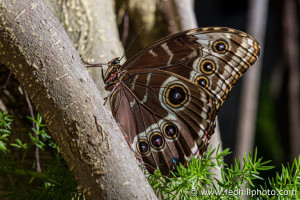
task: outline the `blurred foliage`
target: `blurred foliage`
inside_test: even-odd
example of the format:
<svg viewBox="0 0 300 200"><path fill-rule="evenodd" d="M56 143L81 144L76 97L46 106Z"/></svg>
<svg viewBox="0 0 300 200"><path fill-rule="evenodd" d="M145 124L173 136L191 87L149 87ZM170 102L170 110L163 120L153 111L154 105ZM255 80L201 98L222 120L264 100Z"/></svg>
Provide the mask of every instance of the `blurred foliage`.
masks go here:
<svg viewBox="0 0 300 200"><path fill-rule="evenodd" d="M296 199L300 198L300 157L293 162L292 165L282 166L282 172L271 178L266 181L261 177L261 172L270 170L274 167L266 165L271 161L264 161L257 156L257 149L255 150L254 155L248 154L243 157L243 166L240 160L235 160L234 164L229 166L223 162L225 156L228 156L230 153L228 148L221 152L217 149L210 149L198 160L192 159L186 167L179 164L176 174L172 172L172 177L164 177L158 169L153 175L147 175L149 182L156 193L163 199L208 199L206 198L215 199L241 199L241 192L237 195L232 195L241 191L241 187L245 188L243 192L250 191L250 198L268 199L273 198L272 195L262 193L260 194L256 191L272 191L278 193L287 192L281 197L285 199ZM46 125L42 123L42 118L39 114L36 119L28 117L36 126L32 129L33 132L28 134L31 142L25 143L18 139L13 142L8 142L11 132L10 130L13 117L6 112L0 112L0 140L1 144L0 153L0 179L5 181L0 190L0 198L15 199L85 199L82 193L78 188L76 181L72 178L71 173L62 157L59 149L53 140L47 133ZM49 151L51 156L42 165L43 172L37 172L35 162L28 166L26 162L29 153L33 148L31 147L38 147L40 151ZM217 180L211 169L221 170L222 180ZM18 151L22 154L21 159L19 159L12 153ZM255 180L263 180L262 184L258 184Z"/></svg>
<svg viewBox="0 0 300 200"><path fill-rule="evenodd" d="M259 148L264 155L269 159L271 159L278 167L283 162L284 156L284 149L281 147L283 146L281 142L278 124L276 120L276 108L275 103L272 99L270 91L270 86L267 84L262 84L260 99L258 107L257 125L256 138L256 143Z"/></svg>
<svg viewBox="0 0 300 200"><path fill-rule="evenodd" d="M266 165L271 161L264 161L260 158L257 157L257 148L255 151L254 155L246 154L243 159L243 166L241 163L240 159L235 161L233 165L227 166L227 164L223 162L224 157L230 154L229 149L225 149L223 152L219 152L219 147L213 150L209 149L199 160L194 159L188 164L187 168L181 165L177 169L177 173L172 173L172 177L164 177L159 170L155 171L154 175L148 175L149 182L158 196L162 199L242 199L242 195L246 195L251 199L279 199L275 194L280 194L280 198L285 199L300 199L300 172L299 168L300 162L300 156L291 166L283 167L282 173L277 173L275 178L271 178L264 182L263 186L255 183L254 180L264 180L261 176L261 171L269 170L274 167ZM213 169L221 170L222 178L221 180L216 179L216 175L210 172ZM215 150L216 152L215 156L212 155Z"/></svg>
<svg viewBox="0 0 300 200"><path fill-rule="evenodd" d="M85 199L82 193L78 188L76 181L72 176L60 152L58 147L51 137L47 133L46 125L42 123L42 117L38 114L36 119L29 117L27 118L35 123L35 127L31 129L34 132L27 134L31 142L25 143L18 139L10 143L8 139L11 133L10 126L14 118L6 112L0 112L0 180L2 180L2 184L0 190L0 198L15 199L79 199ZM50 155L46 163L42 163L43 167L43 172L38 172L35 170L36 166L36 162L32 163L28 166L26 161L36 146L42 151L49 151ZM21 155L21 159L17 158L17 150Z"/></svg>
<svg viewBox="0 0 300 200"><path fill-rule="evenodd" d="M276 168L281 168L282 163L286 162L285 157L285 151L283 147L284 146L283 142L280 137L281 137L280 130L280 126L276 117L276 103L272 99L271 88L270 83L262 83L259 102L258 107L257 121L256 126L256 130L255 143L260 150L260 154L264 155L264 159L272 160L272 165L276 166ZM266 179L276 173L275 169L271 170L265 171L260 175L265 179ZM263 181L257 180L256 183L259 184L263 184Z"/></svg>

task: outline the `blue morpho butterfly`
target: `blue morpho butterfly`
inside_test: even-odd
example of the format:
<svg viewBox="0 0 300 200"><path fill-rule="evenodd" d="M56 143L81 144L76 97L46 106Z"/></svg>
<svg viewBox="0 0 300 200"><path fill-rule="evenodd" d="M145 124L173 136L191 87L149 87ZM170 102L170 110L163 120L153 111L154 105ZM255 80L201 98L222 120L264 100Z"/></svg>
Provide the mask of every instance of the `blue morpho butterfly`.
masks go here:
<svg viewBox="0 0 300 200"><path fill-rule="evenodd" d="M259 55L259 44L249 35L243 32L229 28L221 27L207 27L188 30L165 37L144 49L128 60L124 64L120 64L120 58L114 58L107 64L108 68L103 77L106 90L111 92L108 97L113 115L124 134L129 144L148 171L152 174L158 167L163 175L170 175L170 171L174 171L179 162L186 166L187 161L202 154L207 148L210 138L214 131L217 112L223 103L232 87L247 69L255 62ZM89 66L100 66L104 64L90 64Z"/></svg>

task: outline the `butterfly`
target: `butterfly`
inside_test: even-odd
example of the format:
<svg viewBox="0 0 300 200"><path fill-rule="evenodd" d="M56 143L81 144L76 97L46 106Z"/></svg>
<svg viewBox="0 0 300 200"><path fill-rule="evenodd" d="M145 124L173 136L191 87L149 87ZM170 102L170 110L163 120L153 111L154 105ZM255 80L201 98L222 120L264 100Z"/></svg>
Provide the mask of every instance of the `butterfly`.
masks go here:
<svg viewBox="0 0 300 200"><path fill-rule="evenodd" d="M257 60L260 50L258 42L246 33L226 27L209 27L207 28L198 28L184 31L164 38L147 47L121 65L120 58L114 58L108 64L108 68L104 76L105 89L110 92L108 97L113 115L131 147L142 161L147 170L152 174L158 167L163 175L170 175L170 171L174 171L179 163L186 165L188 161L199 156L206 150L214 130L218 111L228 95L232 87L247 69Z"/></svg>

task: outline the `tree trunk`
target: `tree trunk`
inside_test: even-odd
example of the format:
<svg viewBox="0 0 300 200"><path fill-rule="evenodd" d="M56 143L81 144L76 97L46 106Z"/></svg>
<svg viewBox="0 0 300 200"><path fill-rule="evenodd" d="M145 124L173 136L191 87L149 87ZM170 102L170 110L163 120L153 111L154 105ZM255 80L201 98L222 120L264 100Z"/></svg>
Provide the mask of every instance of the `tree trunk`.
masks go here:
<svg viewBox="0 0 300 200"><path fill-rule="evenodd" d="M288 95L288 113L290 149L288 161L292 162L299 156L300 150L300 145L298 144L300 139L300 81L299 57L299 23L297 9L297 5L296 1L291 0L287 0L284 2L283 15L283 19L284 47L284 58L285 64L288 69L289 77L287 85Z"/></svg>
<svg viewBox="0 0 300 200"><path fill-rule="evenodd" d="M1 53L0 62L9 67L28 94L36 108L43 116L53 137L57 143L70 169L87 199L152 199L156 198L144 175L137 165L133 154L126 143L116 123L103 106L103 101L93 81L90 77L71 41L52 12L43 0L28 0L8 1L0 0L1 15L0 22L0 45Z"/></svg>
<svg viewBox="0 0 300 200"><path fill-rule="evenodd" d="M262 59L258 59L254 65L245 76L242 85L240 107L239 117L239 121L237 127L237 135L235 151L235 157L239 158L243 158L245 153L252 152L254 148L255 131L256 121L257 107L259 94L261 70L262 66ZM250 2L249 16L248 23L248 31L253 37L257 39L260 44L261 48L260 52L262 54L264 47L264 39L266 31L268 0L256 0Z"/></svg>

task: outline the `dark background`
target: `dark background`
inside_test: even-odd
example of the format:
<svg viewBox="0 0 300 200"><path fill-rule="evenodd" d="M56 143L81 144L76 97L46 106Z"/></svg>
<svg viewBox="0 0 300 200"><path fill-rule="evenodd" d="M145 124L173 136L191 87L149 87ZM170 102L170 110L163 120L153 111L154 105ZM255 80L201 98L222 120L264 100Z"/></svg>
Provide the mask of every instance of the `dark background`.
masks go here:
<svg viewBox="0 0 300 200"><path fill-rule="evenodd" d="M260 91L256 127L255 146L258 147L258 153L259 157L263 156L263 160L272 160L271 165L277 166L273 172L281 170L281 164L289 161L288 135L287 100L285 89L287 76L286 68L283 64L283 49L282 45L284 41L282 34L283 25L282 14L282 9L283 3L279 0L269 1L267 25L266 30L267 30L263 48L260 58L263 65L261 75ZM195 11L199 27L216 26L225 26L241 30L247 32L248 12L248 1L232 0L212 0L208 1L200 0L195 0ZM238 112L243 107L240 101L240 93L242 81L239 81L232 90L228 98L225 102L218 115L221 135L224 149L230 147L231 151L235 152L237 130ZM229 155L225 160L228 164L232 163L234 154Z"/></svg>

